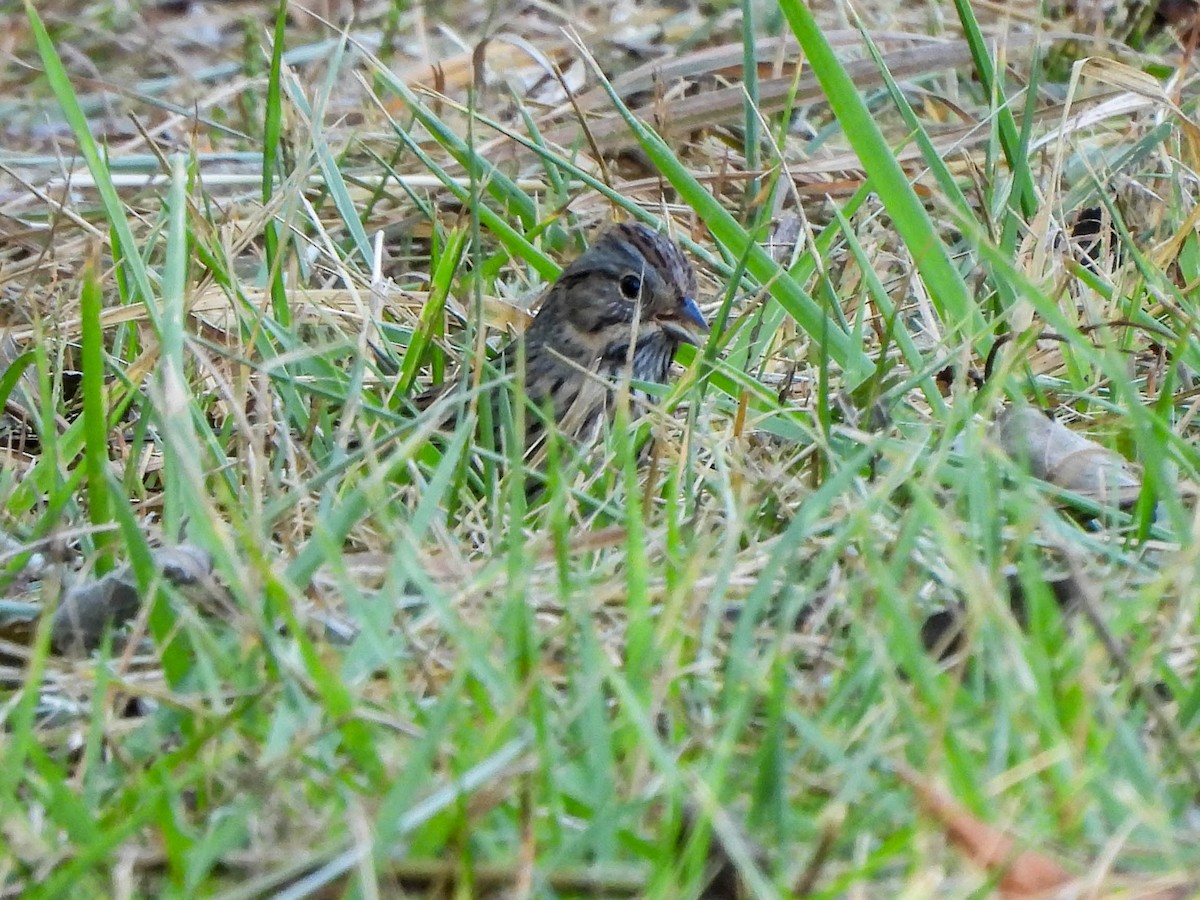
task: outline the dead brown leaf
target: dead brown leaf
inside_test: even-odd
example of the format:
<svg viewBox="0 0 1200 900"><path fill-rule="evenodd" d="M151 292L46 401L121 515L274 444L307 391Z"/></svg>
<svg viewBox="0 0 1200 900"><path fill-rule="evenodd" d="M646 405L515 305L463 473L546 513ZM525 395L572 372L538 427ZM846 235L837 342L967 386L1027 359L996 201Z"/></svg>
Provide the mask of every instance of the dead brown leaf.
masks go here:
<svg viewBox="0 0 1200 900"><path fill-rule="evenodd" d="M1047 855L1031 850L1022 850L1014 839L999 829L980 820L940 788L907 766L901 765L895 769L900 778L913 789L922 808L942 825L950 841L960 848L973 863L990 874L1001 873L997 885L1002 897L1027 898L1047 896L1070 885L1075 879L1062 865Z"/></svg>
<svg viewBox="0 0 1200 900"><path fill-rule="evenodd" d="M1026 461L1033 475L1058 487L1097 501L1127 507L1136 502L1141 490L1141 482L1120 455L1075 432L1040 410L1026 406L1008 407L996 420L993 433L1005 453L1016 460Z"/></svg>

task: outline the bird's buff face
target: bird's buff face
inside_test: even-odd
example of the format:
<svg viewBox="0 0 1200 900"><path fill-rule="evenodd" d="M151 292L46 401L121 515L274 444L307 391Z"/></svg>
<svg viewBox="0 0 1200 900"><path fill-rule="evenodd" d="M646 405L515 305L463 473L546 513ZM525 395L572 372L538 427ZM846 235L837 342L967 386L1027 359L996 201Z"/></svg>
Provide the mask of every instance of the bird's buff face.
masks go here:
<svg viewBox="0 0 1200 900"><path fill-rule="evenodd" d="M695 301L696 281L694 270L678 246L668 238L638 223L627 223L608 230L566 270L551 289L526 336L531 353L536 345L547 347L587 369L595 369L598 363L624 361L634 340L634 379L664 382L675 351L680 343L698 344L708 327Z"/></svg>
<svg viewBox="0 0 1200 900"><path fill-rule="evenodd" d="M636 381L666 383L675 353L681 343L698 344L708 327L694 300L696 282L694 270L678 246L665 236L639 224L629 223L611 228L565 270L549 290L528 330L501 353L501 368L517 373L522 352L525 364L518 385L525 398L552 418L563 433L587 440L612 413L612 388L627 376ZM532 447L542 429L537 422L529 422L527 437Z"/></svg>

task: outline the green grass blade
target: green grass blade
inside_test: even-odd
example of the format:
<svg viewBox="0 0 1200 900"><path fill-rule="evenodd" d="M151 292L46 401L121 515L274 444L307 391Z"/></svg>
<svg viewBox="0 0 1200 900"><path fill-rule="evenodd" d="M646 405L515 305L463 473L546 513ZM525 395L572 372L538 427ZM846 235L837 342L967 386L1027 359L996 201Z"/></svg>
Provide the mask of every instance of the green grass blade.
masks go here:
<svg viewBox="0 0 1200 900"><path fill-rule="evenodd" d="M103 550L112 543L109 530L112 520L109 486L110 469L108 440L109 422L106 404L105 383L106 364L103 351L102 296L100 283L93 262L84 271L80 305L82 325L81 358L83 406L84 448L89 518L94 529L94 545L101 554L96 561L96 573L103 574L112 568L113 561Z"/></svg>
<svg viewBox="0 0 1200 900"><path fill-rule="evenodd" d="M924 280L936 309L943 316L948 341L964 340L970 342L985 331L983 319L963 278L955 269L927 214L855 86L838 60L819 26L806 6L798 0L780 0L780 6L803 49L849 142L856 152Z"/></svg>
<svg viewBox="0 0 1200 900"><path fill-rule="evenodd" d="M275 18L271 59L264 105L262 164L262 200L264 208L270 208L275 188L275 179L282 173L281 144L283 127L282 88L282 73L288 9L287 0L279 0ZM268 221L263 229L264 257L271 292L273 316L285 327L292 320L287 297L283 266L283 250L287 245L288 231L277 221Z"/></svg>
<svg viewBox="0 0 1200 900"><path fill-rule="evenodd" d="M88 120L80 107L70 80L52 41L31 0L26 0L25 8L50 87L72 131L93 178L109 223L117 237L114 255L120 250L125 268L152 321L156 320L157 312L153 302L155 295L147 269L140 254L140 243L136 241L106 164L92 135Z"/></svg>

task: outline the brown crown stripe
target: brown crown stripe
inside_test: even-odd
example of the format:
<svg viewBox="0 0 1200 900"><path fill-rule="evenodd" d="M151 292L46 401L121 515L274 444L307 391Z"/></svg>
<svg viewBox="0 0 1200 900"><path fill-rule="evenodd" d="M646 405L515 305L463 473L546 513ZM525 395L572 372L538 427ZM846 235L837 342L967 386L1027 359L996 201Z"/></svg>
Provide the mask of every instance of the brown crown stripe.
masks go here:
<svg viewBox="0 0 1200 900"><path fill-rule="evenodd" d="M665 236L640 223L624 223L617 227L626 240L639 251L649 265L661 272L668 281L676 286L680 296L694 296L696 288L694 271L681 251L675 243Z"/></svg>

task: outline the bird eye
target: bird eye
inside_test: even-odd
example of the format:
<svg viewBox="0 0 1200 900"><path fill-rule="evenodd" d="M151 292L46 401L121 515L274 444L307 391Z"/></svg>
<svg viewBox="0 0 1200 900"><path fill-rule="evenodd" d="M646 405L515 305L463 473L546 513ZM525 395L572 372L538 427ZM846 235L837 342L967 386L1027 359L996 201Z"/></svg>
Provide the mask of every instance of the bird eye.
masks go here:
<svg viewBox="0 0 1200 900"><path fill-rule="evenodd" d="M636 300L640 296L642 284L641 280L638 276L631 274L623 276L619 283L620 289L624 297L630 300Z"/></svg>

